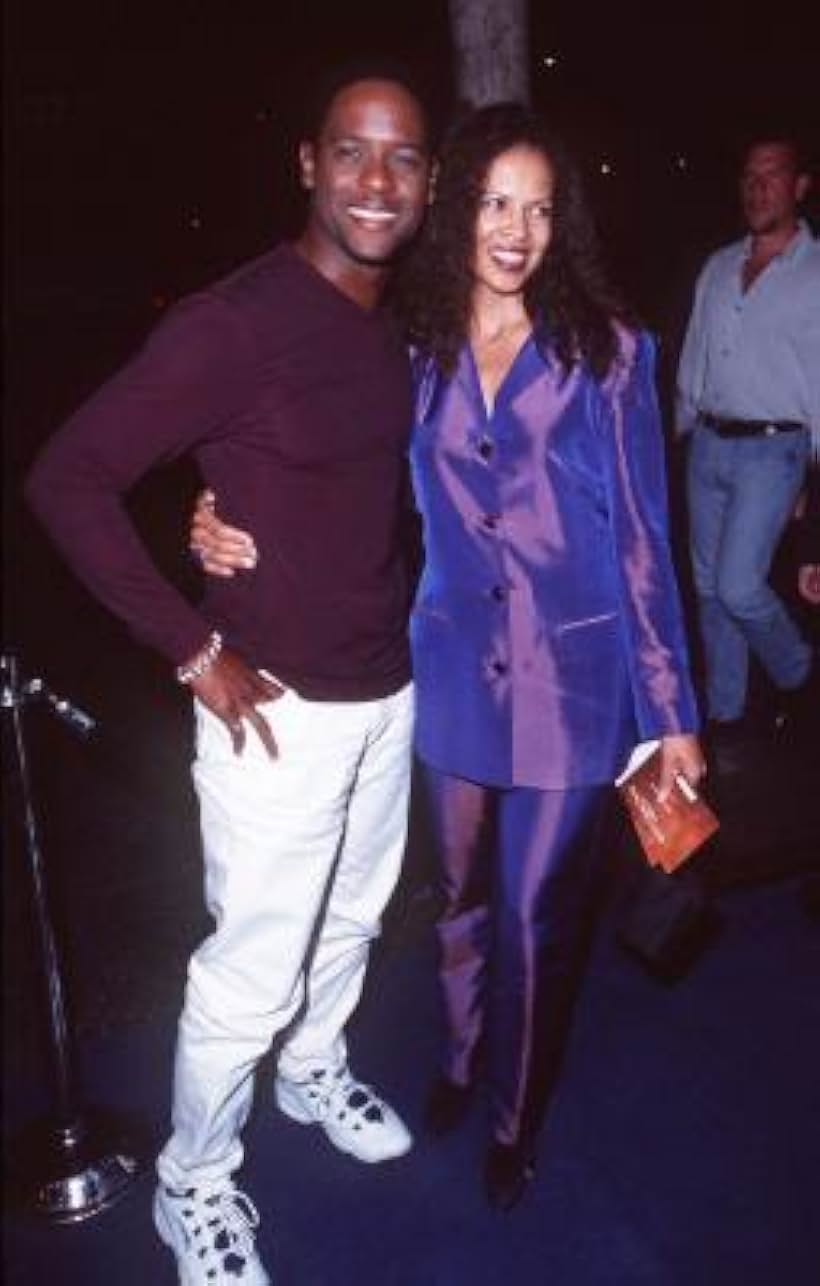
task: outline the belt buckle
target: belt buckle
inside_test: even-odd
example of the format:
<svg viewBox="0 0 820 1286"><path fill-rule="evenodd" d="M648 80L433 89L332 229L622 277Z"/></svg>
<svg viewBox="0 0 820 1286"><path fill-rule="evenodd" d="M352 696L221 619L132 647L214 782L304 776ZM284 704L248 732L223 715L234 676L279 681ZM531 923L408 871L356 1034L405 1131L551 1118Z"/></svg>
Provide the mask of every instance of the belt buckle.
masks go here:
<svg viewBox="0 0 820 1286"><path fill-rule="evenodd" d="M767 423L765 426L763 431L765 436L770 437L775 436L778 432L777 426L773 423Z"/></svg>

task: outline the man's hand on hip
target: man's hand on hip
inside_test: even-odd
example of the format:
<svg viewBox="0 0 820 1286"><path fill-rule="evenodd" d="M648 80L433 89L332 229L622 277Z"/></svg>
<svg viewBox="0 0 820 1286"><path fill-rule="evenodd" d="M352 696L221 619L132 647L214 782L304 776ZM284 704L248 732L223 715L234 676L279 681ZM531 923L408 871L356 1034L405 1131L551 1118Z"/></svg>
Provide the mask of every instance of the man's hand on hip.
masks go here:
<svg viewBox="0 0 820 1286"><path fill-rule="evenodd" d="M226 724L231 737L235 754L240 755L244 749L246 736L245 721L249 722L258 734L269 756L275 759L278 755L278 749L269 724L256 708L258 704L278 699L284 690L274 681L261 675L234 653L224 649L204 673L190 681L191 690L202 703Z"/></svg>

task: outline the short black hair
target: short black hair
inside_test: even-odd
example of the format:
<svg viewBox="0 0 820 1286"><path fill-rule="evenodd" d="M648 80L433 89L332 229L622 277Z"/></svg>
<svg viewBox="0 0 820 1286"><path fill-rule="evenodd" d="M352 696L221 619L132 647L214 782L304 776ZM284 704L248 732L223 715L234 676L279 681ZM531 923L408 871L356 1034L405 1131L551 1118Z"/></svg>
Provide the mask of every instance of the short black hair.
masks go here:
<svg viewBox="0 0 820 1286"><path fill-rule="evenodd" d="M306 99L300 133L301 139L315 142L319 136L332 104L338 94L351 85L364 81L382 81L395 83L405 90L419 105L425 129L425 141L431 152L434 146L433 135L435 114L432 91L421 75L401 61L387 57L363 55L355 59L337 64L318 77Z"/></svg>
<svg viewBox="0 0 820 1286"><path fill-rule="evenodd" d="M802 133L787 123L775 121L757 122L747 130L741 144L739 155L739 165L743 166L753 148L771 145L787 148L792 156L796 174L812 175L816 158L812 156L806 140Z"/></svg>

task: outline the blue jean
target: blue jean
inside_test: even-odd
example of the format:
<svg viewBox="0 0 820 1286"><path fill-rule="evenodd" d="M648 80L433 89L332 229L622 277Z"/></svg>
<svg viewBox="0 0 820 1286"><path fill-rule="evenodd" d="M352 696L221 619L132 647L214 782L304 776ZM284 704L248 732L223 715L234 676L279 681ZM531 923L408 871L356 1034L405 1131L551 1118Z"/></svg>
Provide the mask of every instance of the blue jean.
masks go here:
<svg viewBox="0 0 820 1286"><path fill-rule="evenodd" d="M746 698L749 652L753 652L774 684L783 690L797 687L807 676L810 663L809 647L768 582L771 561L802 484L809 452L809 435L807 430L746 438L722 438L704 426L694 430L688 461L688 493L691 550L706 668L707 715L712 719L729 720L742 716Z"/></svg>

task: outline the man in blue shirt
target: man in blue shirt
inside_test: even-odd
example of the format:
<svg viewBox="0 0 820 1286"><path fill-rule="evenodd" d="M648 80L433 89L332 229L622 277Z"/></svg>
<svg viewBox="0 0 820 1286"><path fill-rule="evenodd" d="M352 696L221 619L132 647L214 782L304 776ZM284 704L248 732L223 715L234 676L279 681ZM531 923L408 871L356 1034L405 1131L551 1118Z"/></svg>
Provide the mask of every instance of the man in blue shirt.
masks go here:
<svg viewBox="0 0 820 1286"><path fill-rule="evenodd" d="M782 693L802 690L811 669L811 650L767 580L772 558L801 488L812 444L820 445L820 247L796 212L811 183L793 140L779 137L754 141L745 154L739 187L747 236L711 255L699 276L678 372L678 431L691 434L688 481L691 550L706 668L706 706L714 743L735 739L744 726L749 653L754 654L775 686Z"/></svg>

